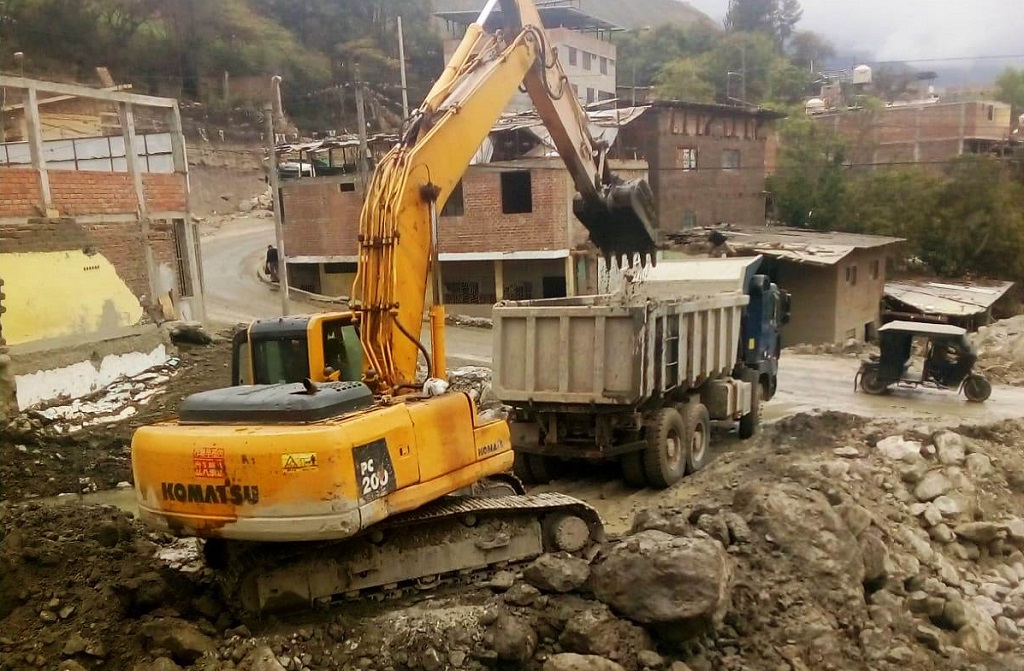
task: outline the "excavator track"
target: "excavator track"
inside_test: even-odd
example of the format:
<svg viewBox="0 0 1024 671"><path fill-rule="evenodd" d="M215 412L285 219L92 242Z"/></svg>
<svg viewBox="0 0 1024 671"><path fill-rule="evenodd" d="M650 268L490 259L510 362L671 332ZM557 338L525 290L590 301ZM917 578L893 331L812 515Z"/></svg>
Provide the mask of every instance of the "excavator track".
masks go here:
<svg viewBox="0 0 1024 671"><path fill-rule="evenodd" d="M447 586L477 584L503 568L531 560L546 552L565 552L584 557L604 539L603 525L596 510L575 498L559 494L548 493L535 495L489 496L448 496L414 511L389 518L352 537L337 541L298 543L255 543L225 540L214 544L215 554L207 553L208 562L217 569L226 601L246 617L306 609L341 601L366 600L379 601L408 597Z"/></svg>

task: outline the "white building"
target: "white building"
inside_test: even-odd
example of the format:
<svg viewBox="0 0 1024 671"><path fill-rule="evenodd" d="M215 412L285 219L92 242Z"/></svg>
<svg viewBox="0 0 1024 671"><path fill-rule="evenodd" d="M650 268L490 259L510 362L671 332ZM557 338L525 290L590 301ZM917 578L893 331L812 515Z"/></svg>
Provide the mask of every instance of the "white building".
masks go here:
<svg viewBox="0 0 1024 671"><path fill-rule="evenodd" d="M608 22L589 15L570 2L546 4L538 8L552 45L556 50L561 64L579 100L585 105L615 98L616 88L616 47L610 40L611 34L623 29ZM444 54L446 63L458 45L467 26L478 18L479 12L474 10L456 11L440 11L436 15L443 22L445 29ZM529 95L518 91L506 111L513 112L532 110ZM496 9L488 18L486 28L491 31L499 28L505 23L500 11Z"/></svg>

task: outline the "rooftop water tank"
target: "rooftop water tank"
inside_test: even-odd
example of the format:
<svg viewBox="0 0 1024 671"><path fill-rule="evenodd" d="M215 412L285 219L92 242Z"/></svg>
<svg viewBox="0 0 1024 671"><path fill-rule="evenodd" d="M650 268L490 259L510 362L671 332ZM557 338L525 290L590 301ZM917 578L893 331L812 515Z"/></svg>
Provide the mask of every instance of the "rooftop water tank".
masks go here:
<svg viewBox="0 0 1024 671"><path fill-rule="evenodd" d="M826 109L825 101L820 98L810 98L805 103L805 112L808 114L816 114L823 113Z"/></svg>
<svg viewBox="0 0 1024 671"><path fill-rule="evenodd" d="M867 65L857 65L853 70L852 80L855 85L871 84L872 80L872 69Z"/></svg>

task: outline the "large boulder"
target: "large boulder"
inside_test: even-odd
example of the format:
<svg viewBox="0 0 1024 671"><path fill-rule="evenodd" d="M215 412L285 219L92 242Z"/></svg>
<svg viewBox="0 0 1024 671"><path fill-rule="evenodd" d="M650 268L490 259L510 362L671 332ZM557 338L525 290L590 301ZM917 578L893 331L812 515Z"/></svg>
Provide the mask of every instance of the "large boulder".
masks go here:
<svg viewBox="0 0 1024 671"><path fill-rule="evenodd" d="M605 607L580 611L568 620L558 640L561 647L565 651L598 656L619 660L635 657L639 652L652 647L652 642L647 632L640 627L614 617Z"/></svg>
<svg viewBox="0 0 1024 671"><path fill-rule="evenodd" d="M527 582L542 591L563 593L572 591L584 585L590 574L590 567L586 560L574 557L545 554L540 557L524 570L523 577Z"/></svg>
<svg viewBox="0 0 1024 671"><path fill-rule="evenodd" d="M627 538L613 546L606 557L592 568L590 585L596 597L620 614L638 623L652 625L683 623L703 624L720 622L728 607L734 569L733 561L720 542L705 536L677 537L661 531L648 530Z"/></svg>
<svg viewBox="0 0 1024 671"><path fill-rule="evenodd" d="M169 651L175 662L184 665L190 665L207 653L216 653L216 646L212 639L205 635L191 622L169 617L154 620L143 624L140 630L143 636L151 642L153 648L161 648Z"/></svg>
<svg viewBox="0 0 1024 671"><path fill-rule="evenodd" d="M545 663L541 671L625 671L620 664L598 656L569 653L562 653L551 656Z"/></svg>

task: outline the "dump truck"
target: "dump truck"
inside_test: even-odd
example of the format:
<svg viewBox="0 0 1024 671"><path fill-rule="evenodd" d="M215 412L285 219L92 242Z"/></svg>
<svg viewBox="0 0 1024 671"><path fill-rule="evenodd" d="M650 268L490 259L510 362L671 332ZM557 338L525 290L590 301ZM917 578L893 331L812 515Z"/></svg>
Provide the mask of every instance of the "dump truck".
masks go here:
<svg viewBox="0 0 1024 671"><path fill-rule="evenodd" d="M528 483L544 483L558 476L567 462L579 459L595 461L618 460L625 482L631 486L663 488L700 469L710 460L711 421L734 423L741 439L753 437L759 429L761 402L775 393L780 349L779 328L788 320L789 295L759 272L760 257L748 259L667 264L668 269L652 270L650 277L628 278L616 292L588 296L499 302L493 309L494 392L511 409L510 424L516 475Z"/></svg>

